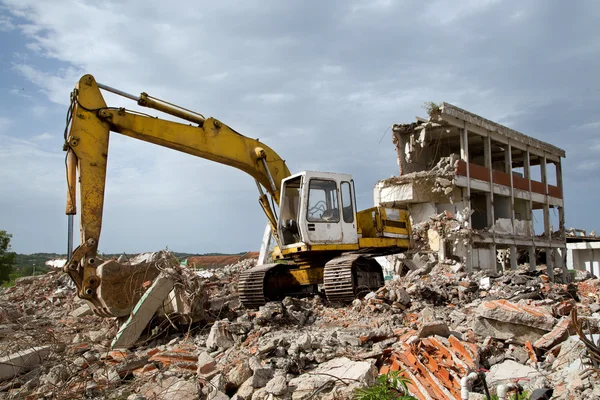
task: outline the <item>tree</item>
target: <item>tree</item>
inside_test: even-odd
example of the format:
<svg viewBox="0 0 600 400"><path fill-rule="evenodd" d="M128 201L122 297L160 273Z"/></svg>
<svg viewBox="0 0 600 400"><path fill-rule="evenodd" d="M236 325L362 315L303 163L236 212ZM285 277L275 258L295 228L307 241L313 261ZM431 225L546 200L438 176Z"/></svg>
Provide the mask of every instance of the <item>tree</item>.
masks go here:
<svg viewBox="0 0 600 400"><path fill-rule="evenodd" d="M11 247L10 242L12 235L3 230L0 230L0 283L10 280L10 275L14 268L16 261L16 253L10 251Z"/></svg>

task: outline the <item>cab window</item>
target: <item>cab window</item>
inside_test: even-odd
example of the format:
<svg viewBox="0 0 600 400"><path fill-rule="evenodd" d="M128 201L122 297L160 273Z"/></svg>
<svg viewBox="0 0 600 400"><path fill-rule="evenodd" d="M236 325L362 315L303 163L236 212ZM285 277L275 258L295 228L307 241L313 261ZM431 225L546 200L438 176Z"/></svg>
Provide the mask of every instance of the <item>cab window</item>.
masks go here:
<svg viewBox="0 0 600 400"><path fill-rule="evenodd" d="M354 223L354 216L352 200L352 193L351 186L349 182L341 182L341 189L342 209L343 219L345 223Z"/></svg>
<svg viewBox="0 0 600 400"><path fill-rule="evenodd" d="M307 218L308 222L340 222L338 201L337 186L335 181L318 179L310 179L309 189Z"/></svg>

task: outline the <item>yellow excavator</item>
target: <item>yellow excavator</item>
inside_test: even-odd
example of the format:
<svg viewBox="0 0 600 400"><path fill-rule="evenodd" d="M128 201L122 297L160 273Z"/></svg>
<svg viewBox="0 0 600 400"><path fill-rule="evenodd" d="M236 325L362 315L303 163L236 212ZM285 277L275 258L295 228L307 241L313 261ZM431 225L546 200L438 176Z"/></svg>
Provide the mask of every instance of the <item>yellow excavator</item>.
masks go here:
<svg viewBox="0 0 600 400"><path fill-rule="evenodd" d="M274 263L260 265L242 272L237 285L241 303L248 308L255 308L269 301L280 300L287 296L299 297L323 291L328 300L334 303L346 303L384 284L382 268L373 257L405 251L411 247L411 228L407 211L376 206L359 212L356 207L354 182L350 174L305 171L291 175L285 161L273 150L258 140L245 137L224 123L143 93L136 96L97 82L92 75L84 75L73 90L65 130L65 143L67 176L68 258L64 268L76 285L79 297L88 301L96 314L106 317L120 317L130 313L133 293L159 273L142 266L136 269L113 260L99 262L97 251L101 232L110 131L237 168L254 177L259 193L259 202L266 215L276 245L272 253ZM180 123L117 107L107 107L101 89L133 100L140 106L148 107L184 120ZM76 213L77 193L80 197L80 245L73 250L73 217Z"/></svg>

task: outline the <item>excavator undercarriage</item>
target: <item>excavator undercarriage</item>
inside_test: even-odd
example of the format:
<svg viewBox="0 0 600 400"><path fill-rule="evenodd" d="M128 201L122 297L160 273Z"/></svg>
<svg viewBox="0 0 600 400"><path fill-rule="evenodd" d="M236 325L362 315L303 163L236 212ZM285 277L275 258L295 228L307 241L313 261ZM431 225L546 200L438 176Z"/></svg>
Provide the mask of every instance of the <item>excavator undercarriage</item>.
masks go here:
<svg viewBox="0 0 600 400"><path fill-rule="evenodd" d="M278 301L287 296L300 297L317 294L321 286L329 302L347 304L371 291L378 289L385 283L381 267L377 261L359 254L346 254L334 258L325 263L323 267L318 266L308 267L296 266L288 264L266 264L252 268L241 273L238 285L238 289L241 303L248 308L256 308L270 301Z"/></svg>

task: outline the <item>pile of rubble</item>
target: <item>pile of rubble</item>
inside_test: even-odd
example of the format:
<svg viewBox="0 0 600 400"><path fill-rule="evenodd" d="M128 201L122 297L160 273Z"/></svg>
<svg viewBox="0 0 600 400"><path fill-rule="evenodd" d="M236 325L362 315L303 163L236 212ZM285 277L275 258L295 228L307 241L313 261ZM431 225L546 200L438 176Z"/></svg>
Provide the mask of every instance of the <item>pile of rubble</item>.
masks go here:
<svg viewBox="0 0 600 400"><path fill-rule="evenodd" d="M123 399L342 399L352 398L356 388L374 385L377 375L397 371L407 379L410 392L419 399L461 399L461 393L473 398L485 398L485 388L492 394L518 385L536 397L552 392L555 399L599 398L598 371L600 360L600 280L586 277L567 284L554 284L540 271L519 270L502 275L481 271L468 276L460 263L403 257L398 260L398 274L382 288L344 307L329 304L320 296L267 303L258 310L243 309L236 294L238 274L256 263L250 259L203 275L204 318L183 326L155 315L145 331L130 347L115 349L113 340L123 321L92 316L87 305L78 299L66 275L54 270L43 276L20 279L15 286L0 293L0 398L76 398L89 397ZM194 271L178 272L195 276Z"/></svg>

